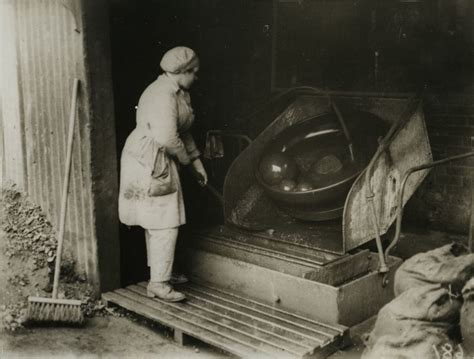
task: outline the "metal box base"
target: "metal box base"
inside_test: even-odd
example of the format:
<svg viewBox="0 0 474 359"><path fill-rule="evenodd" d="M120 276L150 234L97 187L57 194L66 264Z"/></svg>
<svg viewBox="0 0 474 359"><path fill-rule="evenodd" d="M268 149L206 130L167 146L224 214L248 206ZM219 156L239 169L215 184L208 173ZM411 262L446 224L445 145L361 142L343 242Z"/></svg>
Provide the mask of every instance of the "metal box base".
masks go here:
<svg viewBox="0 0 474 359"><path fill-rule="evenodd" d="M342 284L328 284L297 274L305 270L297 271L298 265L293 262L289 265L285 261L283 248L279 253L281 257L273 257L254 249L250 251L245 248L233 247L227 251L221 248L226 245L223 238L220 243L206 244L206 236L197 236L191 240L195 244L186 252L186 262L194 282L215 286L270 305L276 308L296 313L304 317L330 324L337 324L352 326L363 321L377 313L379 309L393 298L393 273L402 262L399 258L391 257L389 262L390 274L388 275L389 283L386 287L382 286L382 275L376 271L378 261L376 254L367 251L363 253L369 266L363 272L360 268L361 254L342 256L339 261L343 261L341 268L346 268L342 273L347 273L347 268L353 268L359 271L353 278L346 279ZM331 277L338 260L320 266L320 271ZM307 262L300 265L305 268Z"/></svg>

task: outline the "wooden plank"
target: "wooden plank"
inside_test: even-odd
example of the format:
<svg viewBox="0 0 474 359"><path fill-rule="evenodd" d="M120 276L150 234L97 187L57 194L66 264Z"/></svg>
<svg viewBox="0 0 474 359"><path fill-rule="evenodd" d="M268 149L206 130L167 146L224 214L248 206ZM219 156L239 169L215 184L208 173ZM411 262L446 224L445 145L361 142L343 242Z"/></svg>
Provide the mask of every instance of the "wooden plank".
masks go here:
<svg viewBox="0 0 474 359"><path fill-rule="evenodd" d="M279 317L257 311L253 309L213 297L201 292L196 292L191 289L188 289L183 291L190 297L198 298L209 303L215 302L214 303L223 307L224 308L230 308L235 311L247 315L257 317L265 321L269 324L274 323L283 327L286 326L288 331L293 330L294 333L298 333L305 336L310 339L314 339L320 341L320 345L323 345L331 341L332 337L321 331L314 331L297 323L292 323L288 320L279 318Z"/></svg>
<svg viewBox="0 0 474 359"><path fill-rule="evenodd" d="M280 325L275 323L270 323L255 317L241 314L231 309L225 308L207 301L201 300L196 297L191 297L188 303L189 306L211 312L211 311L217 313L224 318L232 320L241 323L246 323L250 326L274 335L284 340L299 344L309 349L313 349L319 347L324 343L326 338L321 339L315 336L306 336L297 331L298 330L287 329Z"/></svg>
<svg viewBox="0 0 474 359"><path fill-rule="evenodd" d="M206 329L220 335L252 348L256 351L268 354L274 357L279 357L285 354L291 354L284 352L283 348L263 342L260 340L247 334L243 334L235 330L224 327L209 320L188 312L186 312L181 308L177 308L171 303L144 297L129 290L123 289L119 289L113 292L123 297L146 306L156 311L156 313L165 313L189 323L194 323L201 328ZM196 338L203 340L201 336ZM172 322L171 326L175 326ZM184 307L183 303L181 306Z"/></svg>
<svg viewBox="0 0 474 359"><path fill-rule="evenodd" d="M197 293L193 293L193 291L185 288L183 291L193 302L201 302L203 306L220 308L231 316L234 317L238 317L249 318L249 320L259 321L263 325L267 325L275 330L280 330L287 333L287 335L291 335L303 338L300 340L308 340L312 343L315 342L316 346L323 345L328 342L329 335L325 334L317 333L307 328L296 325L288 321L282 320L276 317L264 314L257 313L251 309L223 301L220 301L212 298L210 299Z"/></svg>
<svg viewBox="0 0 474 359"><path fill-rule="evenodd" d="M184 333L199 339L209 344L226 351L239 356L246 357L260 355L259 351L214 332L203 328L197 325L171 315L163 311L159 311L135 300L130 299L114 292L109 292L102 295L105 301L116 304L126 309L170 327L180 330ZM263 352L262 357L267 357Z"/></svg>
<svg viewBox="0 0 474 359"><path fill-rule="evenodd" d="M290 324L310 330L315 333L327 336L335 336L340 335L347 331L347 327L334 324L328 324L312 320L293 313L290 313L279 308L276 308L269 305L245 298L240 297L235 294L212 287L213 288L206 286L206 292L203 291L200 286L190 283L184 288L191 290L197 294L214 298L236 305L248 308L254 311L274 318ZM212 288L212 292L208 290Z"/></svg>
<svg viewBox="0 0 474 359"><path fill-rule="evenodd" d="M298 356L302 356L309 351L313 351L319 344L306 346L299 342L293 342L289 340L284 336L275 334L270 331L263 329L259 325L254 326L250 324L250 318L247 322L235 320L233 317L224 316L220 313L213 312L212 310L204 309L200 306L192 305L189 300L184 303L186 304L177 304L169 303L169 305L183 312L200 317L200 318L214 323L228 329L236 331L244 335L251 335L252 337L270 345L281 348ZM146 290L141 287L132 285L126 288L136 293L144 296L146 294Z"/></svg>
<svg viewBox="0 0 474 359"><path fill-rule="evenodd" d="M270 323L270 322L254 316L243 314L231 308L218 305L208 301L199 298L195 296L190 296L188 303L189 306L202 308L203 310L212 311L218 313L225 318L230 318L236 321L249 323L253 327L257 327L278 336L286 338L286 339L295 343L299 343L309 348L313 348L318 347L325 342L327 338L323 336L307 335L303 334L290 326L282 325L274 322Z"/></svg>

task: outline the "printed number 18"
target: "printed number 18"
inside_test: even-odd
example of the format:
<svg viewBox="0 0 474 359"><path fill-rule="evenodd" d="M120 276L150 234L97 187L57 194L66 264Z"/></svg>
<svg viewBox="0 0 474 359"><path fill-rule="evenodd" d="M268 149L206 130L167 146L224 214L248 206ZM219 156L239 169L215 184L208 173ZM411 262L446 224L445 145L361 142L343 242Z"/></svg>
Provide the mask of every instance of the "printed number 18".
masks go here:
<svg viewBox="0 0 474 359"><path fill-rule="evenodd" d="M437 359L464 359L464 354L462 346L458 343L456 351L452 344L447 343L443 345L438 349L436 345L433 345L433 349L435 352Z"/></svg>

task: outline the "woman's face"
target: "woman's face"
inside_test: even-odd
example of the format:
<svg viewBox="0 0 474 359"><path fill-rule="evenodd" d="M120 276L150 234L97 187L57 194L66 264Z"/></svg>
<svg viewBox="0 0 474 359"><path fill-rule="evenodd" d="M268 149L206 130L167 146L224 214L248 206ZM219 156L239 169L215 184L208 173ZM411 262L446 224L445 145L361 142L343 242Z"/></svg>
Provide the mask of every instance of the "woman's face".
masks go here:
<svg viewBox="0 0 474 359"><path fill-rule="evenodd" d="M192 85L198 78L197 74L199 70L199 67L195 67L193 68L180 74L179 73L178 84L179 86L184 89L189 89Z"/></svg>

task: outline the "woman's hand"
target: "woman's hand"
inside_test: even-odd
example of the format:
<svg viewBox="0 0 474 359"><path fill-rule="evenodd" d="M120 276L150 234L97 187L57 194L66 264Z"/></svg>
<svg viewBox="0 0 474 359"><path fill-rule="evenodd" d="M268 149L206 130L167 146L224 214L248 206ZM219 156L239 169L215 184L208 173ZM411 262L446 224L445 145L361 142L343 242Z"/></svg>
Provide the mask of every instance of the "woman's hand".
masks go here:
<svg viewBox="0 0 474 359"><path fill-rule="evenodd" d="M197 178L198 183L202 186L206 186L208 179L206 171L200 159L198 158L192 162L192 167L193 171Z"/></svg>

